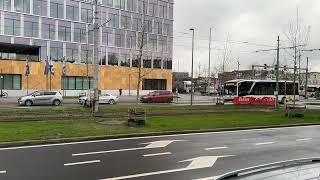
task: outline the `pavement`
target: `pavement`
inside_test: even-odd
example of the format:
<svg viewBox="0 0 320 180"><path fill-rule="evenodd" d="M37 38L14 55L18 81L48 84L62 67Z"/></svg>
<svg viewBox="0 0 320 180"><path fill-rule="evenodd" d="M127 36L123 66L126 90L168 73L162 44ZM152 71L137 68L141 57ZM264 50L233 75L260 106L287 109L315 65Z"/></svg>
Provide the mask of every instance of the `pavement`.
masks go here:
<svg viewBox="0 0 320 180"><path fill-rule="evenodd" d="M29 180L55 180L59 179L78 180L118 180L122 179L153 180L204 180L215 179L223 174L240 169L276 162L295 159L316 157L320 157L320 126L308 126L300 127L260 129L236 131L200 133L190 134L157 136L102 140L56 144L6 148L0 149L0 180L16 180L20 179Z"/></svg>

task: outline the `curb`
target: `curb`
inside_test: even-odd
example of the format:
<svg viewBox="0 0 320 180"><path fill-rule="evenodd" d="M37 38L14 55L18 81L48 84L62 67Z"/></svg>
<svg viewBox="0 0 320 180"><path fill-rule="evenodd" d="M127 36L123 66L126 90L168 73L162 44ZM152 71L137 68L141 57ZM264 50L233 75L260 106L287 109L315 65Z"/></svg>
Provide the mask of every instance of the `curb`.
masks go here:
<svg viewBox="0 0 320 180"><path fill-rule="evenodd" d="M242 127L234 128L230 128L210 129L196 130L174 131L161 132L130 134L111 135L107 136L96 136L86 137L68 138L57 139L47 140L42 140L26 141L8 142L0 143L0 148L8 148L12 147L29 146L40 145L53 144L66 143L79 142L88 141L101 140L114 139L129 138L154 136L177 135L181 134L202 133L210 132L237 131L243 130L262 129L278 128L293 127L298 127L313 126L320 125L320 123L304 123L302 124L291 124L285 125L263 126Z"/></svg>

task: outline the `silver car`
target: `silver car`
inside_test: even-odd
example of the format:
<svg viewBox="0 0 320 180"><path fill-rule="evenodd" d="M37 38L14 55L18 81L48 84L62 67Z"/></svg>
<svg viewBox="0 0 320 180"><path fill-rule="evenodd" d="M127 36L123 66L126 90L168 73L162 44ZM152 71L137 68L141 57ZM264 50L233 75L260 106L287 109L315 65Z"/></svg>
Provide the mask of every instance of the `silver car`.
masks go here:
<svg viewBox="0 0 320 180"><path fill-rule="evenodd" d="M20 97L18 100L19 105L31 106L32 105L51 105L58 106L62 104L63 102L63 98L60 92L56 91L36 91L28 95Z"/></svg>

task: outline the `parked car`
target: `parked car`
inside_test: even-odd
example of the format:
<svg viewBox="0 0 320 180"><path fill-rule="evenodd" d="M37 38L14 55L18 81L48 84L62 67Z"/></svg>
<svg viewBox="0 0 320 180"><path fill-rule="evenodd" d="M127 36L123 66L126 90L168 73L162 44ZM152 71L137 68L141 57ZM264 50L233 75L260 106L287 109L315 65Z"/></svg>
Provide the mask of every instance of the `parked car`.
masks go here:
<svg viewBox="0 0 320 180"><path fill-rule="evenodd" d="M62 104L63 102L63 98L60 92L56 91L36 91L28 95L20 97L18 100L19 105L31 106L32 105L51 105L58 106Z"/></svg>
<svg viewBox="0 0 320 180"><path fill-rule="evenodd" d="M112 105L117 103L119 99L117 96L114 96L110 94L103 94L99 96L99 104L110 104ZM79 98L79 102L80 104L84 104L87 103L88 99L88 96L83 96Z"/></svg>
<svg viewBox="0 0 320 180"><path fill-rule="evenodd" d="M172 92L170 91L155 91L153 92L152 92L147 95L143 96L140 98L140 102L145 103L171 103L173 100L173 96L174 96Z"/></svg>

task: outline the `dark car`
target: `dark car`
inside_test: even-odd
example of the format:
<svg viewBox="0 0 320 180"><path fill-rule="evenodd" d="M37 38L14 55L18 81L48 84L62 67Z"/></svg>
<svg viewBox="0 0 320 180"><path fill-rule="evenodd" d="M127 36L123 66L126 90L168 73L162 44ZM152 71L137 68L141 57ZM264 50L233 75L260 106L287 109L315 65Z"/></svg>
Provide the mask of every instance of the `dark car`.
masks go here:
<svg viewBox="0 0 320 180"><path fill-rule="evenodd" d="M171 103L173 100L173 93L170 91L153 91L155 92L151 92L147 95L141 97L140 101L143 103Z"/></svg>

